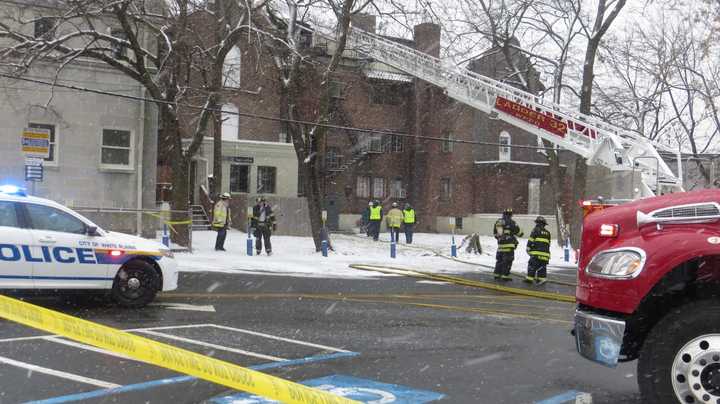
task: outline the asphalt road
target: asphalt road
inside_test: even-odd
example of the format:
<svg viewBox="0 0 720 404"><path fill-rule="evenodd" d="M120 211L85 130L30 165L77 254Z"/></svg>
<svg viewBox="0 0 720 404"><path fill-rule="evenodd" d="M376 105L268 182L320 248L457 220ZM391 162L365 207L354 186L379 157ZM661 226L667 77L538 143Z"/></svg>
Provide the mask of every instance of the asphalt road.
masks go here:
<svg viewBox="0 0 720 404"><path fill-rule="evenodd" d="M162 294L153 306L134 311L121 309L100 299L83 300L32 296L29 301L60 311L165 342L245 366L259 366L265 372L298 382L307 381L348 387L348 378L358 383L355 393L374 403L406 402L489 403L562 403L560 396L582 392L591 394L593 403L638 403L634 362L611 370L578 357L570 331L574 305L401 277L385 277L367 280L293 278L274 276L199 273L181 275L179 291ZM109 403L163 403L234 402L226 397L239 394L218 385L185 377L164 369L79 346L0 319L0 404L48 399L48 403L70 402ZM235 403L260 402L235 397ZM385 394L395 394L397 401L389 401Z"/></svg>

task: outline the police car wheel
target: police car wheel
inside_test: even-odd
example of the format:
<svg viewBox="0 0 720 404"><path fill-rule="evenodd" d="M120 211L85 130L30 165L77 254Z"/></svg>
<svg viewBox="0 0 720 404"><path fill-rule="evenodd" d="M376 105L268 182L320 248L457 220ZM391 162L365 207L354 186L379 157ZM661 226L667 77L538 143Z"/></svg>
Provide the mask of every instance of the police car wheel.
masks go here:
<svg viewBox="0 0 720 404"><path fill-rule="evenodd" d="M673 402L688 403L720 402L720 303L714 300L704 300L691 303L675 308L657 323L650 332L644 342L641 350L637 368L638 382L643 403L669 403Z"/></svg>
<svg viewBox="0 0 720 404"><path fill-rule="evenodd" d="M153 267L149 264L143 261L135 260L127 263L119 270L115 278L111 294L114 300L121 306L131 308L139 308L144 306L153 300L158 290L159 277Z"/></svg>

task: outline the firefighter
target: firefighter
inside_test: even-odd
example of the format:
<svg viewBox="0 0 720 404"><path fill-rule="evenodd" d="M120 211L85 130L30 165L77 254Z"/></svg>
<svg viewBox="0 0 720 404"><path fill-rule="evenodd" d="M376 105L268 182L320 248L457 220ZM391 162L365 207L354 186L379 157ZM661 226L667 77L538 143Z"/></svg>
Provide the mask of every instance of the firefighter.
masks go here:
<svg viewBox="0 0 720 404"><path fill-rule="evenodd" d="M371 235L374 241L378 241L379 237L380 227L383 215L382 211L382 207L376 199L369 208L369 226Z"/></svg>
<svg viewBox="0 0 720 404"><path fill-rule="evenodd" d="M407 244L412 244L414 228L416 221L416 215L415 211L409 203L406 203L404 207L403 214L403 223L406 241Z"/></svg>
<svg viewBox="0 0 720 404"><path fill-rule="evenodd" d="M213 218L212 227L217 233L215 248L216 251L227 251L223 248L227 233L227 230L231 223L231 214L229 206L230 193L224 193L220 196L220 200L215 205L213 209Z"/></svg>
<svg viewBox="0 0 720 404"><path fill-rule="evenodd" d="M550 250L551 236L549 231L545 229L547 223L544 217L538 216L535 221L536 225L530 235L527 245L527 251L530 256L527 273L525 281L529 283L536 282L539 286L547 282L547 265L550 259Z"/></svg>
<svg viewBox="0 0 720 404"><path fill-rule="evenodd" d="M256 238L256 254L259 256L262 250L264 241L265 251L268 256L272 254L272 247L270 239L272 231L275 230L275 217L270 206L263 196L257 198L257 203L253 208L253 214L251 220L251 227L254 228L254 235Z"/></svg>
<svg viewBox="0 0 720 404"><path fill-rule="evenodd" d="M512 220L512 209L508 208L503 211L502 217L496 221L493 231L498 244L494 274L495 280L511 281L510 271L514 257L514 252L518 242L517 237L522 237L523 233L514 220Z"/></svg>
<svg viewBox="0 0 720 404"><path fill-rule="evenodd" d="M386 218L388 228L390 229L391 241L399 242L399 238L400 228L404 218L403 212L398 208L398 203L393 201L392 205L392 209L387 213Z"/></svg>

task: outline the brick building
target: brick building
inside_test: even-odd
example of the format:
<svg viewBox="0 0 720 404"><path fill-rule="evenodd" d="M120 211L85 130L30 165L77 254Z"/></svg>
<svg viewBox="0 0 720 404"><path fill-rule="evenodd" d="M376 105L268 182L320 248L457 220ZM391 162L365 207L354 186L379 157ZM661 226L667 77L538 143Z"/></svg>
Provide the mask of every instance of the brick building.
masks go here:
<svg viewBox="0 0 720 404"><path fill-rule="evenodd" d="M476 231L487 233L498 213L508 206L520 214L555 216L546 179L547 165L545 157L536 150L452 142L453 140L536 146L536 137L447 97L442 89L364 57L348 49L332 81L332 123L342 126L377 130L382 133L361 132L344 129L331 130L320 154L323 158L328 223L331 228L352 229L370 199L379 199L385 207L394 201L411 203L418 211L420 231L445 231L452 220L461 232ZM277 121L227 116L223 125L224 154L227 161L222 188L235 194L239 209L248 198L261 193L276 203L302 197L303 189L274 189L264 192L250 186L239 189L232 184L255 182L252 173L260 171L249 158L233 164L238 149L252 157L259 145L269 142L284 143L288 141L283 124ZM237 69L227 69L235 80L225 80L235 86L224 99L226 110L277 117L281 117L282 105L277 70L269 55L251 44L240 42L231 60ZM434 56L439 57L440 27L431 23L424 23L414 27L414 40L392 39L398 42ZM498 79L517 80L517 75L507 75L507 65L501 53L491 50L467 67L478 73ZM536 92L542 89L538 74L518 51L513 56L528 89ZM329 58L332 51L332 44L317 38L307 37L307 52L315 58ZM376 17L364 15L353 19L353 25L374 33ZM286 159L277 161L284 166L284 176L297 176L297 159L290 168ZM212 149L202 149L199 158L208 161ZM293 214L293 220L307 220L304 214ZM318 98L318 94L305 94L309 99ZM239 165L248 165L247 169L232 168ZM263 180L257 173L257 184Z"/></svg>

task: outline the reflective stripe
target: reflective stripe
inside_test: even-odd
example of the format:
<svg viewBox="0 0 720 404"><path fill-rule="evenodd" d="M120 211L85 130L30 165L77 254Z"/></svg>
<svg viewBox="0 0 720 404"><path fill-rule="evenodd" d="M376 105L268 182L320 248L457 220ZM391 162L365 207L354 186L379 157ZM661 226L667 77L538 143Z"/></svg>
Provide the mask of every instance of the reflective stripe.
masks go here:
<svg viewBox="0 0 720 404"><path fill-rule="evenodd" d="M529 239L532 241L548 243L549 245L550 241L550 240L546 238L542 238L539 237L534 239Z"/></svg>
<svg viewBox="0 0 720 404"><path fill-rule="evenodd" d="M538 251L530 251L529 254L534 256L545 257L550 257L550 253Z"/></svg>

